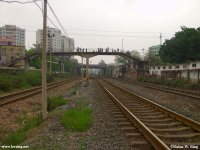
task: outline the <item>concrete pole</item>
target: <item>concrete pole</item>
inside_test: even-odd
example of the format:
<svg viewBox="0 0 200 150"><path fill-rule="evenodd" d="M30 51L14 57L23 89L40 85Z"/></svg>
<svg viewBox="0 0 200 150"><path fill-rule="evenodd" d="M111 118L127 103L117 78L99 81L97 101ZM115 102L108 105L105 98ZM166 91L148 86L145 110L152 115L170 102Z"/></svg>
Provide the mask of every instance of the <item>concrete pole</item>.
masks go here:
<svg viewBox="0 0 200 150"><path fill-rule="evenodd" d="M50 70L49 71L51 75L52 73L52 46L53 48L52 44L53 44L52 40L52 36L50 34L50 42L51 40L50 45Z"/></svg>
<svg viewBox="0 0 200 150"><path fill-rule="evenodd" d="M44 14L43 19L43 43L42 58L42 113L43 119L46 119L47 115L47 88L46 73L47 66L46 61L46 36L47 36L46 32L47 26L46 28L47 22L47 0L44 0L44 11L43 16Z"/></svg>
<svg viewBox="0 0 200 150"><path fill-rule="evenodd" d="M89 80L89 57L86 57L86 79Z"/></svg>
<svg viewBox="0 0 200 150"><path fill-rule="evenodd" d="M83 56L82 59L82 73L81 71L82 75L82 81L84 77L83 76L84 72L83 74Z"/></svg>

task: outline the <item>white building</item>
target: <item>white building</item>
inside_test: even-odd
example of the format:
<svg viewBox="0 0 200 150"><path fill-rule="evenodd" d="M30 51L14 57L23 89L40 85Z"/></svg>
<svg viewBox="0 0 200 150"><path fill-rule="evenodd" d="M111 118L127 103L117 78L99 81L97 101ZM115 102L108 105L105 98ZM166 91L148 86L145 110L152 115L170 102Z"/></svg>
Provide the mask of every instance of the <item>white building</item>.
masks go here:
<svg viewBox="0 0 200 150"><path fill-rule="evenodd" d="M47 30L47 51L50 51L52 49L53 52L61 52L61 31L54 28L52 28L48 27ZM36 33L36 45L42 49L43 37L43 31L42 29L38 29Z"/></svg>
<svg viewBox="0 0 200 150"><path fill-rule="evenodd" d="M75 39L71 38L65 36L61 36L61 51L64 52L73 52L74 50L74 40Z"/></svg>
<svg viewBox="0 0 200 150"><path fill-rule="evenodd" d="M172 77L177 77L183 79L189 79L193 81L195 81L200 80L200 61L195 61L193 62L182 64L164 65L156 66L151 66L149 67L149 71L150 75L159 76Z"/></svg>
<svg viewBox="0 0 200 150"><path fill-rule="evenodd" d="M21 46L25 46L25 29L22 29L18 27L15 25L6 25L2 27L0 27L0 37L7 37L12 39L12 45Z"/></svg>

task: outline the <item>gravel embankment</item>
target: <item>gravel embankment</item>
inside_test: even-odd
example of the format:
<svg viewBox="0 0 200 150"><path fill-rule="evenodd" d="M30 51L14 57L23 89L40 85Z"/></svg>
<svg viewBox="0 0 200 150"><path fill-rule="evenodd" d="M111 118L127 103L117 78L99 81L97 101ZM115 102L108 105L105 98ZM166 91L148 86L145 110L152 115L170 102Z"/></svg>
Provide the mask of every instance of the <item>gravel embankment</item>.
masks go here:
<svg viewBox="0 0 200 150"><path fill-rule="evenodd" d="M41 94L37 94L39 95L32 96L32 97L20 100L0 106L0 142L1 144L1 139L4 139L9 134L18 130L23 126L23 121L21 118L25 116L26 116L29 118L30 118L37 115L39 113L41 113ZM71 82L67 84L61 86L56 89L52 89L49 91L48 92L48 96L52 96L62 94L64 91L65 90L72 87L76 84L76 80L75 82Z"/></svg>
<svg viewBox="0 0 200 150"><path fill-rule="evenodd" d="M148 99L161 105L174 111L187 117L197 121L200 122L200 101L196 99L186 97L170 93L159 91L153 89L147 88L140 86L132 84L119 81L115 80L109 80L129 90L133 91L137 94L142 96Z"/></svg>
<svg viewBox="0 0 200 150"><path fill-rule="evenodd" d="M70 102L66 105L62 106L53 112L49 114L48 119L37 129L29 134L29 139L22 144L30 145L30 149L38 149L47 150L51 149L62 150L77 150L81 149L98 150L131 150L130 144L130 140L126 138L124 133L120 129L117 122L115 121L113 117L110 113L106 103L109 99L108 97L101 88L95 80L90 80L89 87L80 86L78 89L78 95L74 95L70 94L70 90L66 92L65 96ZM93 116L94 120L92 126L85 132L74 132L64 129L60 123L60 118L62 111L66 110L77 105L73 102L82 97L84 97L88 104L92 107L93 111Z"/></svg>

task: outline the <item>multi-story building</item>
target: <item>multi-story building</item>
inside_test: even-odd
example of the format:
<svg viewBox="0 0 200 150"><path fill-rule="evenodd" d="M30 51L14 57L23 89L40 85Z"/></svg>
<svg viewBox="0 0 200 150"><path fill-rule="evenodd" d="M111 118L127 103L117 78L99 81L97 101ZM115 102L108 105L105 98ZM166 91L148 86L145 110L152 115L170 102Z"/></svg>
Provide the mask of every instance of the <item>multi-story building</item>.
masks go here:
<svg viewBox="0 0 200 150"><path fill-rule="evenodd" d="M65 36L61 36L61 51L64 52L73 52L74 50L74 40L75 39L71 38Z"/></svg>
<svg viewBox="0 0 200 150"><path fill-rule="evenodd" d="M0 27L0 37L7 37L11 39L12 39L12 45L21 46L25 46L25 29L22 29L18 27L15 25L6 25L2 27Z"/></svg>
<svg viewBox="0 0 200 150"><path fill-rule="evenodd" d="M54 28L52 28L48 27L47 30L47 51L50 51L52 49L53 52L61 52L61 31ZM38 29L36 33L36 45L42 49L43 37L43 31L42 29Z"/></svg>
<svg viewBox="0 0 200 150"><path fill-rule="evenodd" d="M0 45L0 64L1 68L3 66L7 66L13 61L18 58L23 57L25 54L25 46L21 46L7 45ZM24 68L24 61L22 61L24 60L20 61L16 64L15 65L15 66L20 68Z"/></svg>

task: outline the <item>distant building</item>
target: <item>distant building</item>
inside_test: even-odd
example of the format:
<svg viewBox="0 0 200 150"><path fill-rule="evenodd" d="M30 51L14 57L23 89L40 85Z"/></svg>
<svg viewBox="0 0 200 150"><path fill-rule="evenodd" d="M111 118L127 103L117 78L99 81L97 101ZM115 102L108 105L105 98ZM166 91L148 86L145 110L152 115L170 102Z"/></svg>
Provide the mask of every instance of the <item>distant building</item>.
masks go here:
<svg viewBox="0 0 200 150"><path fill-rule="evenodd" d="M0 37L0 45L12 45L13 43L13 39L10 37L9 37L3 36L5 37Z"/></svg>
<svg viewBox="0 0 200 150"><path fill-rule="evenodd" d="M52 49L53 52L61 52L61 31L57 29L53 28L47 27L47 51L50 51ZM42 29L38 29L36 32L36 45L42 49L43 37L43 31Z"/></svg>
<svg viewBox="0 0 200 150"><path fill-rule="evenodd" d="M25 46L21 46L7 45L0 45L0 67L6 66L16 59L21 57L25 55ZM15 63L15 67L22 68L24 68L24 62L23 60L21 61L16 64Z"/></svg>
<svg viewBox="0 0 200 150"><path fill-rule="evenodd" d="M171 78L182 79L186 79L190 80L194 82L200 81L200 61L193 61L195 62L191 62L182 64L170 64L166 65L152 66L149 67L149 74L153 76L161 76L163 77L173 79Z"/></svg>
<svg viewBox="0 0 200 150"><path fill-rule="evenodd" d="M71 38L65 36L61 36L61 51L64 52L73 52L74 50L74 40L75 39Z"/></svg>
<svg viewBox="0 0 200 150"><path fill-rule="evenodd" d="M25 29L22 29L18 27L15 25L6 25L2 27L0 27L0 37L3 38L8 38L12 41L9 41L13 44L11 45L21 46L25 46Z"/></svg>

